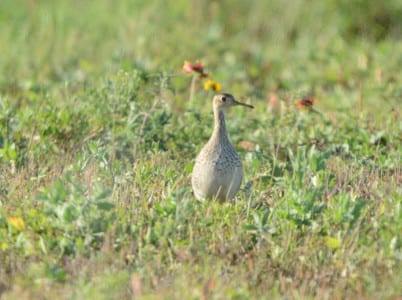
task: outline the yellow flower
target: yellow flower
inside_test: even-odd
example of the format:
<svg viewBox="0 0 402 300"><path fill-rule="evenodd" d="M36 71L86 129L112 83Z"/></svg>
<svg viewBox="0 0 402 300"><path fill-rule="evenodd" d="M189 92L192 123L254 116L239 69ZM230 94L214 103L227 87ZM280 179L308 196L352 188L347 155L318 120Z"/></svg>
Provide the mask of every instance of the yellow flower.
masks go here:
<svg viewBox="0 0 402 300"><path fill-rule="evenodd" d="M15 217L9 216L11 217L7 217L7 220L9 224L17 230L19 231L23 231L25 228L25 224L24 220L20 217Z"/></svg>
<svg viewBox="0 0 402 300"><path fill-rule="evenodd" d="M341 245L341 241L336 238L328 236L326 237L325 238L325 242L326 246L332 249L336 249L340 247Z"/></svg>
<svg viewBox="0 0 402 300"><path fill-rule="evenodd" d="M211 80L207 80L204 84L204 89L207 90L220 91L221 89L222 88L220 83L219 83Z"/></svg>

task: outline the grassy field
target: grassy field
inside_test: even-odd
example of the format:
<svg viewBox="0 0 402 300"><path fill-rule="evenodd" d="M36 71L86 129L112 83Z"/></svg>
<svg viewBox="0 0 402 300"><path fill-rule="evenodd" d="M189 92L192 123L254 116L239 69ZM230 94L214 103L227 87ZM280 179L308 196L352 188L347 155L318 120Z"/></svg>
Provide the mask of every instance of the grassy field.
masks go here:
<svg viewBox="0 0 402 300"><path fill-rule="evenodd" d="M113 1L1 0L0 8L0 299L402 299L402 115L402 4L397 0L371 2L342 0L248 1L237 0L225 1L178 0L171 4L166 1ZM220 83L223 90L255 106L254 110L233 109L226 114L229 134L242 159L245 176L241 190L232 202L197 201L191 192L190 177L195 157L210 135L212 128L211 100L214 92L202 88L207 79ZM204 79L181 72L184 60L202 62L209 77ZM306 97L315 99L314 108L299 108L297 101Z"/></svg>

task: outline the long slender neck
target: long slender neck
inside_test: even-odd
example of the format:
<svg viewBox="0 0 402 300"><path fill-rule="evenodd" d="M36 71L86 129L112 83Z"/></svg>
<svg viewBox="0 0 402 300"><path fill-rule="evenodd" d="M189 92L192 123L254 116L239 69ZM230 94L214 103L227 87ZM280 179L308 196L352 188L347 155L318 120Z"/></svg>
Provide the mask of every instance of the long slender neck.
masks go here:
<svg viewBox="0 0 402 300"><path fill-rule="evenodd" d="M214 128L211 139L215 141L221 142L224 141L229 141L229 139L227 135L226 128L224 112L223 110L215 109L214 107Z"/></svg>

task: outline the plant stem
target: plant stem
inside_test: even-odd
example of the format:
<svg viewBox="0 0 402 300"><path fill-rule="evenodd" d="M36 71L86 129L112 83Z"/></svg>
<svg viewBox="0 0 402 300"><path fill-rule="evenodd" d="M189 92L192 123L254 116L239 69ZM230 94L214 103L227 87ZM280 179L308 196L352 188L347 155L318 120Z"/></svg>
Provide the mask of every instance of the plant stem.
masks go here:
<svg viewBox="0 0 402 300"><path fill-rule="evenodd" d="M190 89L190 100L189 98L190 103L194 101L193 100L195 92L196 76L197 75L193 75L191 84Z"/></svg>

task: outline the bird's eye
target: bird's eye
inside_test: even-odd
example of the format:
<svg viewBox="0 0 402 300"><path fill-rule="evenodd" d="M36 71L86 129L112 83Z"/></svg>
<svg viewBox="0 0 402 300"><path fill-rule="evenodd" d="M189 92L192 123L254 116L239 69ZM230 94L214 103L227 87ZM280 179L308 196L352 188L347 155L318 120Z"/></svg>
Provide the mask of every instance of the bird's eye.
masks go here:
<svg viewBox="0 0 402 300"><path fill-rule="evenodd" d="M226 97L224 95L222 98L223 103L224 102L226 101Z"/></svg>

